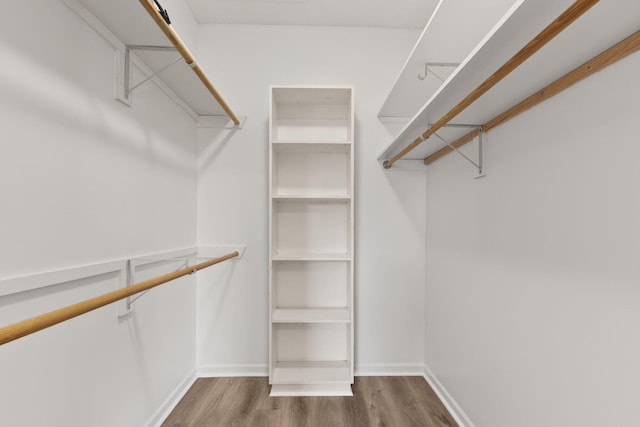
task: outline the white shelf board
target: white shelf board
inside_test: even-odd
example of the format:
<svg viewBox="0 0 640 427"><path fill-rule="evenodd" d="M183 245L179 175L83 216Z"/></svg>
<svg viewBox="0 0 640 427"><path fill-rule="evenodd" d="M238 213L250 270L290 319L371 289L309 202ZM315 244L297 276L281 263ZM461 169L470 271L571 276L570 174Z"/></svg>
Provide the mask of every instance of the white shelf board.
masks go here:
<svg viewBox="0 0 640 427"><path fill-rule="evenodd" d="M350 86L329 86L323 85L309 86L305 85L295 86L272 85L273 98L276 105L285 104L295 104L297 103L311 105L350 105L352 101L352 96L353 88Z"/></svg>
<svg viewBox="0 0 640 427"><path fill-rule="evenodd" d="M290 397L313 396L353 396L353 393L351 389L351 382L346 382L344 383L318 384L273 384L271 387L270 397Z"/></svg>
<svg viewBox="0 0 640 427"><path fill-rule="evenodd" d="M275 195L272 197L274 201L299 202L313 201L324 202L346 202L351 200L351 196L347 195L333 195L311 194L306 195L302 194L297 195Z"/></svg>
<svg viewBox="0 0 640 427"><path fill-rule="evenodd" d="M353 141L341 140L328 140L319 139L315 140L277 140L273 141L273 144L278 145L325 145L323 144L332 145L351 145Z"/></svg>
<svg viewBox="0 0 640 427"><path fill-rule="evenodd" d="M334 254L326 253L328 254L320 253L311 253L309 254L275 254L271 257L273 261L343 261L347 262L352 260L349 254Z"/></svg>
<svg viewBox="0 0 640 427"><path fill-rule="evenodd" d="M345 383L350 383L351 379L349 365L347 361L310 361L290 362L278 361L273 371L273 384L322 384Z"/></svg>
<svg viewBox="0 0 640 427"><path fill-rule="evenodd" d="M638 30L640 19L640 2L627 0L608 0L599 2L488 92L455 118L451 123L460 124L483 124L530 95ZM574 0L519 0L476 47L450 77L426 102L420 110L380 155L379 160L389 159L405 147L455 106L572 4ZM409 160L423 159L446 145L433 136L402 158ZM456 128L447 128L438 133L450 142L467 133L470 129Z"/></svg>
<svg viewBox="0 0 640 427"><path fill-rule="evenodd" d="M349 310L346 308L278 308L273 311L272 320L273 323L348 323L352 320L350 320Z"/></svg>
<svg viewBox="0 0 640 427"><path fill-rule="evenodd" d="M124 43L130 45L172 46L170 42L139 2L135 0L77 0L84 6ZM191 108L200 116L225 116L226 114L188 65L182 60L160 74L159 78ZM167 65L180 56L178 52L136 51L132 52L141 59L151 70L156 71ZM135 90L133 95L135 103ZM132 85L136 84L135 80Z"/></svg>
<svg viewBox="0 0 640 427"><path fill-rule="evenodd" d="M438 66L430 67L425 80L419 80L418 75L424 75L426 63L461 63L472 50L480 39L490 30L517 0L495 0L489 1L467 0L440 0L405 63L378 115L386 120L392 117L412 117L443 82L438 77L446 79L456 68L449 66Z"/></svg>

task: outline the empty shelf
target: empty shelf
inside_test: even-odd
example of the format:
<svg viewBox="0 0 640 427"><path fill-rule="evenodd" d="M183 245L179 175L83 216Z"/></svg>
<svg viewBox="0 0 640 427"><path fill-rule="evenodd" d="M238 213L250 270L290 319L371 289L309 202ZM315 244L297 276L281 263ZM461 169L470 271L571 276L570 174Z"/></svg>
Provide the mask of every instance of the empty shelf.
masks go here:
<svg viewBox="0 0 640 427"><path fill-rule="evenodd" d="M279 308L273 311L272 323L350 323L350 318L348 308Z"/></svg>

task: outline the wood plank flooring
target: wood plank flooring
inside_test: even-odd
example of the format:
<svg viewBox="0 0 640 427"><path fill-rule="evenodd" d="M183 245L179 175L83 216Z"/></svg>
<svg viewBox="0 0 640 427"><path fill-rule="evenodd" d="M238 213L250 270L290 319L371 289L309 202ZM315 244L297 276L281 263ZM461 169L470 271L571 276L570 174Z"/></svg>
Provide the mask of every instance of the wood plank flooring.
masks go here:
<svg viewBox="0 0 640 427"><path fill-rule="evenodd" d="M206 378L198 379L162 425L167 427L180 426L208 427L219 426L243 426L260 427L265 426L300 427L383 426L396 427L414 426L427 427L451 427L457 425L423 377L356 377L353 387L354 397L284 397L270 398L267 377L249 377L244 378Z"/></svg>

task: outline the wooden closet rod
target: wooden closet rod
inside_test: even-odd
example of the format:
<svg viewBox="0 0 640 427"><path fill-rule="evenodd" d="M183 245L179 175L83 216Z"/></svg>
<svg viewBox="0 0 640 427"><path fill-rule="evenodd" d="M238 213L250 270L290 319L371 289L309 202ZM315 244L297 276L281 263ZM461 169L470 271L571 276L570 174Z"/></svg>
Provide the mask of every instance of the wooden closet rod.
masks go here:
<svg viewBox="0 0 640 427"><path fill-rule="evenodd" d="M496 71L440 119L400 152L382 164L388 169L396 162L448 123L476 100L508 75L527 59L540 49L600 0L577 0L566 10Z"/></svg>
<svg viewBox="0 0 640 427"><path fill-rule="evenodd" d="M236 251L226 255L160 276L123 288L71 305L0 328L0 345L4 344L49 327L112 303L192 273L238 256L240 254Z"/></svg>
<svg viewBox="0 0 640 427"><path fill-rule="evenodd" d="M154 4L152 0L139 0L152 18L178 51L185 61L193 70L207 89L223 109L228 116L233 121L235 125L239 125L240 121L238 119L207 77L195 60L195 59L178 35L168 23L164 19Z"/></svg>
<svg viewBox="0 0 640 427"><path fill-rule="evenodd" d="M640 49L640 30L563 76L486 123L482 127L483 132L487 132L511 119L519 114L552 97L587 77L624 58ZM428 165L454 150L449 145L424 158L424 163ZM452 142L451 146L458 148L471 141L479 134L477 129Z"/></svg>

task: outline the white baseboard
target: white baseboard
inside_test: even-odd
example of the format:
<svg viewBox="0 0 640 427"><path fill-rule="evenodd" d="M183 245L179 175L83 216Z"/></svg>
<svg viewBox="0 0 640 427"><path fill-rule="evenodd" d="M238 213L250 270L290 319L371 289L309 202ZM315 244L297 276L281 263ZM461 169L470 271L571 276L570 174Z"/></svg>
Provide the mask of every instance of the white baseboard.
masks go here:
<svg viewBox="0 0 640 427"><path fill-rule="evenodd" d="M144 425L144 427L159 427L162 423L185 395L195 382L197 378L196 371L195 369L187 375L183 381L181 381L171 394L165 400Z"/></svg>
<svg viewBox="0 0 640 427"><path fill-rule="evenodd" d="M214 365L203 365L198 368L197 376L201 378L224 377L268 376L268 366L265 364L248 364L244 365L226 364L218 364ZM424 376L424 366L416 364L361 364L355 366L355 376Z"/></svg>
<svg viewBox="0 0 640 427"><path fill-rule="evenodd" d="M424 377L443 404L460 427L476 427L470 419L442 384L426 365L424 367Z"/></svg>
<svg viewBox="0 0 640 427"><path fill-rule="evenodd" d="M431 387L443 404L460 427L476 427L470 419L447 390L427 366L415 364L360 364L355 367L355 376L422 376ZM187 377L166 400L145 425L145 427L155 427L160 425L182 398L193 384L197 378L232 377L268 377L268 366L264 364L246 364L242 365L228 364L202 365Z"/></svg>
<svg viewBox="0 0 640 427"><path fill-rule="evenodd" d="M355 367L355 376L424 376L424 365L412 364L357 364Z"/></svg>
<svg viewBox="0 0 640 427"><path fill-rule="evenodd" d="M205 365L198 367L197 374L199 378L226 377L254 377L258 376L261 377L268 376L268 364L252 364L238 365L216 364L214 365Z"/></svg>

